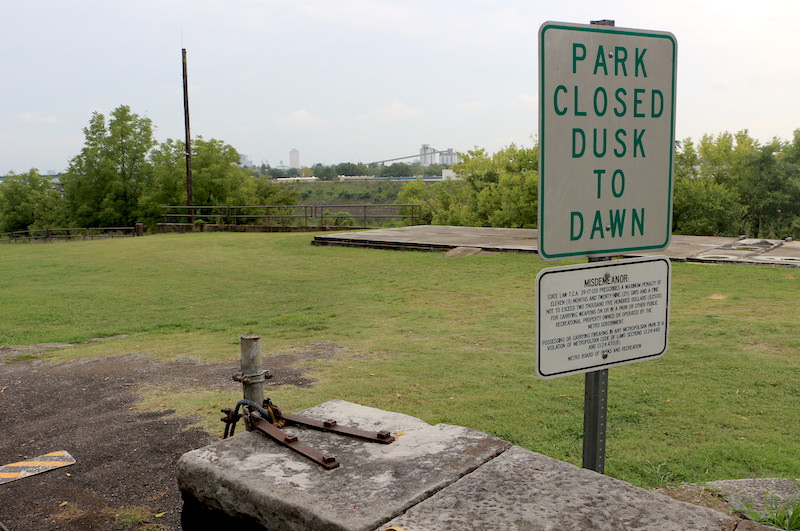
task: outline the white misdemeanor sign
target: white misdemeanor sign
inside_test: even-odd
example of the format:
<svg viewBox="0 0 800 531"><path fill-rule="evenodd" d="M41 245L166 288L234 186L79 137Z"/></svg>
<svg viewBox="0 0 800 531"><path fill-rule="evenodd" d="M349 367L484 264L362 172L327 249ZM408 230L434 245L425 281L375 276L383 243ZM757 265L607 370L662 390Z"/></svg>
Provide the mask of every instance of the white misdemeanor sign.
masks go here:
<svg viewBox="0 0 800 531"><path fill-rule="evenodd" d="M677 42L671 33L603 26L546 22L539 30L539 138L540 142L539 211L539 254L547 260L562 260L590 256L606 256L639 250L658 250L668 246L671 233Z"/></svg>
<svg viewBox="0 0 800 531"><path fill-rule="evenodd" d="M541 378L548 379L574 374L600 370L615 366L660 358L667 351L671 265L667 257L651 257L599 262L543 269L536 278L537 338L536 373Z"/></svg>

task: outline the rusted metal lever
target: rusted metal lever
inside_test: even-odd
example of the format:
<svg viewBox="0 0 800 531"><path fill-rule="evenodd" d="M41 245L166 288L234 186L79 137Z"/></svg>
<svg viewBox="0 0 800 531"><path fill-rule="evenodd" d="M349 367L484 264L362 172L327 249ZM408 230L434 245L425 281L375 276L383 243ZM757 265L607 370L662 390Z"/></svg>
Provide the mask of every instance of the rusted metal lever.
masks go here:
<svg viewBox="0 0 800 531"><path fill-rule="evenodd" d="M329 420L321 421L314 419L297 415L282 415L282 418L288 423L305 426L312 428L341 434L379 443L388 444L394 441L395 439L388 430L382 430L378 432L371 432L348 426L339 426L336 420Z"/></svg>
<svg viewBox="0 0 800 531"><path fill-rule="evenodd" d="M300 441L298 437L287 433L263 418L257 412L245 413L244 414L245 421L250 425L252 429L258 431L267 436L301 454L327 469L339 468L340 464L336 458L329 454L324 454L305 443Z"/></svg>
<svg viewBox="0 0 800 531"><path fill-rule="evenodd" d="M303 455L327 469L332 469L338 467L339 463L333 455L323 453L299 440L297 436L286 433L281 429L287 424L292 424L340 434L358 438L368 441L386 444L392 443L396 438L387 430L382 430L377 432L364 430L354 427L338 425L337 421L331 419L322 421L307 417L296 415L284 415L268 398L263 401L263 407L249 400L243 400L239 402L234 410L227 408L221 411L227 415L221 419L226 425L224 437L232 436L237 422L240 418L244 418L248 429L258 431L279 443ZM237 413L242 405L242 414Z"/></svg>

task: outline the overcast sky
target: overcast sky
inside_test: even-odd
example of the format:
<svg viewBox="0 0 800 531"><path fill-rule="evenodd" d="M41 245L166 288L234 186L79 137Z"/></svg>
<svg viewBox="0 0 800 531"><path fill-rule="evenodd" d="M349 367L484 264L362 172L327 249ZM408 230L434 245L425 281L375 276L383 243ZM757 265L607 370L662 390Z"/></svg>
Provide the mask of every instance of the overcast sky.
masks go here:
<svg viewBox="0 0 800 531"><path fill-rule="evenodd" d="M374 161L418 153L421 144L464 151L479 146L493 152L511 143L531 146L537 133L537 31L544 21L587 23L602 18L614 19L619 27L672 31L678 41L677 138L745 129L762 142L775 136L789 141L800 124L800 64L797 41L800 4L797 0L645 1L423 0L68 0L3 1L0 38L0 174L38 169L42 172L65 170L84 143L83 130L94 110L107 114L122 104L153 121L158 141L184 137L181 48L187 48L192 134L225 141L257 163L288 164L290 149L299 149L302 164Z"/></svg>

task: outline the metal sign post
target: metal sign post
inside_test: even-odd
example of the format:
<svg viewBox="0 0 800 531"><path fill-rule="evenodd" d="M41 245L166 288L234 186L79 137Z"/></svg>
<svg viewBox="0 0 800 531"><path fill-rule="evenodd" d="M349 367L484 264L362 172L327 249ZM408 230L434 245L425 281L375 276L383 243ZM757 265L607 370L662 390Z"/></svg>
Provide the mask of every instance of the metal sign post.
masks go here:
<svg viewBox="0 0 800 531"><path fill-rule="evenodd" d="M537 349L536 372L539 377L549 379L585 372L583 467L603 473L604 469L608 382L608 368L658 358L666 353L668 338L671 264L664 256L620 260L592 259L588 263L542 269L536 278Z"/></svg>
<svg viewBox="0 0 800 531"><path fill-rule="evenodd" d="M585 373L584 394L584 412L583 435L582 467L599 473L604 474L606 442L608 387L608 369ZM589 257L589 263L611 260L606 257ZM608 25L614 26L614 21L599 21Z"/></svg>
<svg viewBox="0 0 800 531"><path fill-rule="evenodd" d="M627 262L628 270L612 272L611 261L604 276L595 274L611 256L633 251L665 249L671 236L673 153L677 42L671 33L616 28L613 20L599 20L587 25L547 22L539 29L539 254L546 260L562 260L588 256L587 272L578 267L543 269L537 277L537 374L544 379L585 372L583 467L604 473L609 366L659 358L666 350L670 266L666 257L655 258L666 263L666 277L659 265Z"/></svg>
<svg viewBox="0 0 800 531"><path fill-rule="evenodd" d="M606 429L608 386L608 369L585 373L584 408L584 429L582 467L604 474L606 442Z"/></svg>

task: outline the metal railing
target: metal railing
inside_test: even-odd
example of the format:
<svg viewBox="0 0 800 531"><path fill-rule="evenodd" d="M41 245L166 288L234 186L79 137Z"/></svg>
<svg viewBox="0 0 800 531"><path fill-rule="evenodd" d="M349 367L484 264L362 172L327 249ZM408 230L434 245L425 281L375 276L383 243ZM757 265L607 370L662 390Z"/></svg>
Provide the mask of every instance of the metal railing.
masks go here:
<svg viewBox="0 0 800 531"><path fill-rule="evenodd" d="M136 226L130 227L106 227L84 228L60 228L38 229L0 233L0 243L44 243L57 241L88 240L108 238L141 236L143 234L140 223Z"/></svg>
<svg viewBox="0 0 800 531"><path fill-rule="evenodd" d="M313 230L335 228L373 228L390 225L414 225L421 219L421 205L415 204L348 204L346 205L285 205L263 206L161 206L161 213L164 226L186 226L196 228L211 225L219 228L250 225L278 229L304 229Z"/></svg>

